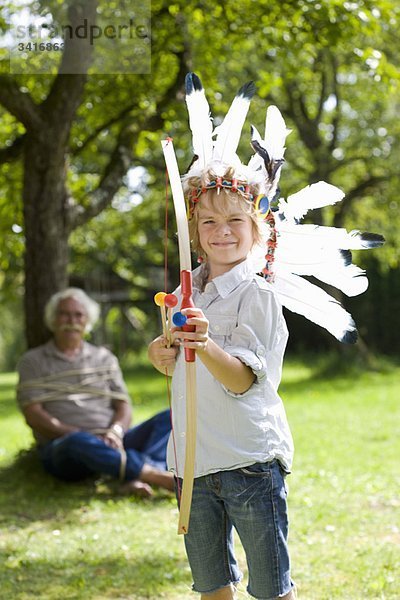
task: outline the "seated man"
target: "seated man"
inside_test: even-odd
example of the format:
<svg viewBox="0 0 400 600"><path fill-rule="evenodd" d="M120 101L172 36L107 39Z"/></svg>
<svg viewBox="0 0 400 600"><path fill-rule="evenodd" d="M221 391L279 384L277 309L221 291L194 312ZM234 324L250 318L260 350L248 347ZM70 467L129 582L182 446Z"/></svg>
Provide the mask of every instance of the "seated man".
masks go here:
<svg viewBox="0 0 400 600"><path fill-rule="evenodd" d="M79 288L69 288L52 296L45 308L45 323L54 336L50 341L25 353L18 363L19 381L17 392L17 400L27 423L33 431L44 468L52 475L66 481L76 481L94 474L107 474L123 482L122 491L146 497L153 495L152 484L173 491L173 474L166 471L166 447L171 427L169 411L163 411L145 422L131 429L131 403L116 356L103 347L97 347L83 340L84 334L91 330L99 315L99 306Z"/></svg>

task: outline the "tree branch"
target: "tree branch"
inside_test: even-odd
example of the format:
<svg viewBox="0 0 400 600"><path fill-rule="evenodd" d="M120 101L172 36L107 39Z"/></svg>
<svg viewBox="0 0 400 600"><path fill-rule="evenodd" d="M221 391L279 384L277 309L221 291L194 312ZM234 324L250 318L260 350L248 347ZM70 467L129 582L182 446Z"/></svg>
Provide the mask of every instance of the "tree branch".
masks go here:
<svg viewBox="0 0 400 600"><path fill-rule="evenodd" d="M309 117L307 112L304 99L296 84L293 82L285 84L288 101L288 106L287 113L295 123L302 141L309 150L313 152L321 148L322 143L315 124Z"/></svg>
<svg viewBox="0 0 400 600"><path fill-rule="evenodd" d="M39 128L42 123L40 109L39 105L36 105L29 93L22 92L18 84L14 78L4 74L0 74L0 103L28 129L32 129Z"/></svg>
<svg viewBox="0 0 400 600"><path fill-rule="evenodd" d="M8 147L0 148L0 164L11 162L18 159L22 155L25 141L25 134L18 137L13 141L12 145Z"/></svg>
<svg viewBox="0 0 400 600"><path fill-rule="evenodd" d="M87 146L101 134L101 132L118 123L126 117L130 113L132 109L136 107L136 104L130 104L121 110L121 112L116 115L108 120L104 122L96 128L94 130L84 141L80 147L76 146L71 149L71 155L76 156L80 154Z"/></svg>
<svg viewBox="0 0 400 600"><path fill-rule="evenodd" d="M137 132L135 128L129 125L122 127L113 153L106 167L98 187L90 196L90 204L85 210L82 206L78 205L70 209L68 220L68 227L70 231L84 224L97 215L111 203L112 199L120 187L122 178L129 168L132 163L132 148Z"/></svg>
<svg viewBox="0 0 400 600"><path fill-rule="evenodd" d="M69 215L69 227L70 231L84 224L97 215L108 206L121 186L121 180L133 162L133 148L137 139L139 131L162 129L163 123L161 113L170 102L176 99L177 94L184 84L184 80L187 68L186 60L187 58L186 47L178 54L179 66L177 76L157 102L154 113L150 114L141 122L132 123L132 119L127 119L121 128L114 151L105 169L98 187L90 196L90 205L85 209L79 205L71 208Z"/></svg>
<svg viewBox="0 0 400 600"><path fill-rule="evenodd" d="M82 93L87 76L87 70L91 61L93 49L88 40L67 37L65 41L65 48L58 74L54 80L48 96L40 106L35 103L30 95L21 91L15 79L4 74L0 74L0 103L23 124L29 130L41 130L45 124L64 132L67 136L73 118L79 105ZM94 22L98 0L75 0L68 9L69 18L72 26L76 28L81 23L83 18L87 18L90 22Z"/></svg>
<svg viewBox="0 0 400 600"><path fill-rule="evenodd" d="M386 177L382 176L370 176L370 177L362 181L356 186L348 192L342 202L337 205L337 210L335 211L334 224L336 226L342 226L345 215L347 214L354 200L363 196L367 191L375 188L382 182L386 180Z"/></svg>
<svg viewBox="0 0 400 600"><path fill-rule="evenodd" d="M331 58L332 69L333 79L333 93L336 99L336 105L334 115L332 120L333 132L332 138L331 142L329 146L330 154L336 148L340 126L341 106L341 102L340 87L337 80L338 65L336 57L332 55Z"/></svg>
<svg viewBox="0 0 400 600"><path fill-rule="evenodd" d="M65 40L65 47L58 73L54 80L48 96L41 106L42 113L46 119L52 118L51 126L56 127L58 131L64 131L65 135L68 135L72 121L80 104L82 94L87 78L87 72L92 60L93 49L88 39L71 38L67 36ZM71 25L74 30L86 19L91 23L95 22L98 0L77 0L69 6L68 14Z"/></svg>
<svg viewBox="0 0 400 600"><path fill-rule="evenodd" d="M320 123L323 111L324 104L326 99L327 89L327 75L325 70L322 66L321 78L321 82L320 97L319 99L317 111L315 119L314 119L318 126L319 122Z"/></svg>
<svg viewBox="0 0 400 600"><path fill-rule="evenodd" d="M183 37L183 50L177 54L179 67L178 73L173 83L157 104L154 115L150 119L152 120L147 119L147 126L155 128L162 126L163 120L159 117L160 109L163 103L175 98L179 91L183 86L186 73L191 70L190 46L186 36ZM137 106L135 102L123 108L120 113L98 126L85 140L82 145L71 150L71 154L75 156L80 154L87 146L91 142L96 139L101 132L124 119ZM161 10L157 15L168 14L167 10ZM185 24L180 22L178 26L182 29Z"/></svg>
<svg viewBox="0 0 400 600"><path fill-rule="evenodd" d="M42 103L41 108L43 115L47 117L47 122L52 118L52 128L57 128L69 126L76 113L76 111L80 104L83 89L87 78L86 74L65 74L59 73L55 78L49 94L44 102Z"/></svg>

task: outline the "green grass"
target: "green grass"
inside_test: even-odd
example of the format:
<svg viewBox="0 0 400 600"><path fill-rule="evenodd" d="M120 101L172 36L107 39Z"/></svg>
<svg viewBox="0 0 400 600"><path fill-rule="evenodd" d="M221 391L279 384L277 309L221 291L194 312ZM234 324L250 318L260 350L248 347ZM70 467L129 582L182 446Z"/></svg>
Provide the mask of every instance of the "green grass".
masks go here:
<svg viewBox="0 0 400 600"><path fill-rule="evenodd" d="M309 359L303 363L287 361L281 389L296 444L294 471L289 479L290 537L294 578L299 586L299 597L305 600L394 599L399 597L398 583L400 570L399 476L398 459L400 455L399 410L400 367L386 364L377 371L365 372L355 368L335 373L325 368L323 361ZM176 535L177 511L173 498L160 492L152 502L117 496L112 486L100 479L72 485L59 483L43 473L34 453L29 450L33 439L16 408L14 398L15 374L0 374L0 598L6 600L62 600L155 599L180 600L197 597L190 592L191 579L185 556L182 537ZM135 405L135 420L139 421L166 406L165 381L152 370L143 367L125 374ZM238 598L246 598L245 588L242 584ZM244 569L243 553L239 550L240 560Z"/></svg>

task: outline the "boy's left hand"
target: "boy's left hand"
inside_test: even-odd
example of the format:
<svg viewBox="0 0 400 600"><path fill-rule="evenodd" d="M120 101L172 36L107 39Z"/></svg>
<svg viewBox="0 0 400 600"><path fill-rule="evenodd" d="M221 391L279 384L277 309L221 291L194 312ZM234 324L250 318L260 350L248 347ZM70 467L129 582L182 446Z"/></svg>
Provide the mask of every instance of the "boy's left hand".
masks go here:
<svg viewBox="0 0 400 600"><path fill-rule="evenodd" d="M200 308L186 308L181 310L182 314L187 317L186 325L195 326L195 331L189 332L184 331L180 328L175 327L171 330L174 342L175 343L184 347L202 351L206 350L209 339L210 339L208 335L209 322Z"/></svg>

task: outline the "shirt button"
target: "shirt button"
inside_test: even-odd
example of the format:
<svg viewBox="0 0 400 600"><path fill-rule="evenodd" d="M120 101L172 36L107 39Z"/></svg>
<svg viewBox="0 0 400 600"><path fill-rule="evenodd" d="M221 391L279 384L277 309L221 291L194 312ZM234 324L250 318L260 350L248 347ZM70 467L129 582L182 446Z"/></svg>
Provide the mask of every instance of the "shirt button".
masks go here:
<svg viewBox="0 0 400 600"><path fill-rule="evenodd" d="M217 325L214 327L215 331L219 331L220 330L220 326L218 325Z"/></svg>

